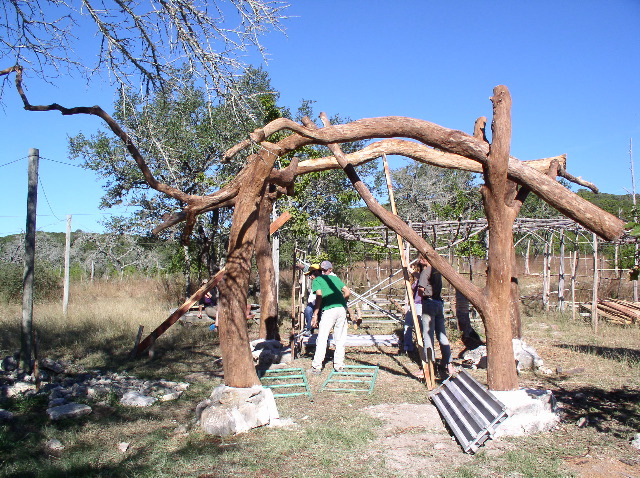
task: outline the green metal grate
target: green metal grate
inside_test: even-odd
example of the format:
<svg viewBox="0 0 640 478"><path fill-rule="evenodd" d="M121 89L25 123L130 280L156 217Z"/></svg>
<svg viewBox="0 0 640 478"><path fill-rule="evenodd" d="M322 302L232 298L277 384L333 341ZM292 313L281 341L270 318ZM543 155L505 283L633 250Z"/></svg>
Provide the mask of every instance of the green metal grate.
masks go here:
<svg viewBox="0 0 640 478"><path fill-rule="evenodd" d="M259 370L258 373L263 386L272 389L275 398L297 396L302 395L306 395L311 399L311 393L305 372L302 368L288 368L284 369L277 369ZM289 392L276 392L276 390L293 390Z"/></svg>
<svg viewBox="0 0 640 478"><path fill-rule="evenodd" d="M372 394L378 372L378 366L350 365L345 367L340 371L332 371L321 387L320 391L349 392L364 392Z"/></svg>

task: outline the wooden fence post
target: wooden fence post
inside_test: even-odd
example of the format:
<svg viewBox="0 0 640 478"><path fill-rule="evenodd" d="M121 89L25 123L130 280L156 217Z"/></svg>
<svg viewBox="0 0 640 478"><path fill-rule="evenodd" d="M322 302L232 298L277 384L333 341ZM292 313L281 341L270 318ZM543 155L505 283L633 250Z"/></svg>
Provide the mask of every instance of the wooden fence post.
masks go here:
<svg viewBox="0 0 640 478"><path fill-rule="evenodd" d="M32 147L29 152L27 214L25 236L25 253L23 283L22 324L21 337L20 365L22 370L30 373L32 369L31 363L33 352L33 317L34 283L35 250L36 234L37 189L38 183L39 150Z"/></svg>

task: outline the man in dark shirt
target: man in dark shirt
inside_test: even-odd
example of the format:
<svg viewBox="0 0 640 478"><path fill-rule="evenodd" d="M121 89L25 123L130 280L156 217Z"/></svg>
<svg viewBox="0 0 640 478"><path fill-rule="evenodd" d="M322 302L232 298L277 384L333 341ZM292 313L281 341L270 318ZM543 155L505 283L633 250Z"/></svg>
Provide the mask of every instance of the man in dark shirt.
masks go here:
<svg viewBox="0 0 640 478"><path fill-rule="evenodd" d="M441 275L428 261L425 256L420 256L419 261L421 268L420 276L418 282L418 295L420 295L422 304L422 323L425 354L428 357L435 358L434 349L434 337L436 333L440 346L442 357L442 364L449 375L455 372L455 368L451 362L451 348L446 333L443 302L441 295L442 287L442 279Z"/></svg>

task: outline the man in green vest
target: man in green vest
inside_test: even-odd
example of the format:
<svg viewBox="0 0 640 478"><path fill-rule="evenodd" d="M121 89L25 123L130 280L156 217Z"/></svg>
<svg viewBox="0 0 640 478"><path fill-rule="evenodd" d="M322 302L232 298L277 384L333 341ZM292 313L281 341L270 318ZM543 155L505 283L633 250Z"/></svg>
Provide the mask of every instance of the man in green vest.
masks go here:
<svg viewBox="0 0 640 478"><path fill-rule="evenodd" d="M316 349L312 363L311 373L320 374L325 357L329 334L332 328L335 345L334 362L334 371L340 371L344 368L345 346L348 331L347 318L347 300L350 295L350 290L333 272L333 267L330 261L323 261L320 265L323 273L312 281L312 290L316 295L316 300L312 318L312 327L318 327L318 315L322 310L322 321L320 321L316 343Z"/></svg>

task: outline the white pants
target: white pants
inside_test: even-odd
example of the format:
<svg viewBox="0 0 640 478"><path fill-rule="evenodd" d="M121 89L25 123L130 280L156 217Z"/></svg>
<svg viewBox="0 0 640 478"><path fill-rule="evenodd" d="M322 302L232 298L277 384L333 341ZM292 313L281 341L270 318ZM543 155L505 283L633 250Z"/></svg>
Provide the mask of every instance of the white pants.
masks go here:
<svg viewBox="0 0 640 478"><path fill-rule="evenodd" d="M322 320L320 321L316 343L316 348L312 364L312 368L321 369L325 358L327 345L329 334L332 328L335 346L334 361L334 369L344 367L345 347L348 329L346 315L346 309L343 307L335 307L322 312Z"/></svg>

